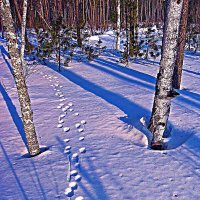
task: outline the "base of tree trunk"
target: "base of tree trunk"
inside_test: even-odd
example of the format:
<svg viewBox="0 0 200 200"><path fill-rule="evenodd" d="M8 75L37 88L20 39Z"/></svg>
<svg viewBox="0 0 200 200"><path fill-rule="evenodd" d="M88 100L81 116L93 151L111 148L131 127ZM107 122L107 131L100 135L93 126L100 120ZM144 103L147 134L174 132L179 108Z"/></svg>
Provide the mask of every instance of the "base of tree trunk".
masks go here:
<svg viewBox="0 0 200 200"><path fill-rule="evenodd" d="M156 143L151 143L151 149L154 150L165 150L165 148L164 143L158 142L154 142Z"/></svg>
<svg viewBox="0 0 200 200"><path fill-rule="evenodd" d="M39 155L43 153L48 150L49 150L49 147L43 146L44 147L40 147L40 152L38 152L38 153L34 155L30 155L30 153L29 152L22 155L21 154L21 158L31 158Z"/></svg>

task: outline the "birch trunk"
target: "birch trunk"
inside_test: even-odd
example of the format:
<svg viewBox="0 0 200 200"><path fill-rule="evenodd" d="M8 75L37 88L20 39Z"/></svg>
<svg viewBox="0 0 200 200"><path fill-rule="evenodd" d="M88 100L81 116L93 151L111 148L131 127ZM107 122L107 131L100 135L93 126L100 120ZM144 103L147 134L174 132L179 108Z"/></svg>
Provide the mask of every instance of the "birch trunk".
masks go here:
<svg viewBox="0 0 200 200"><path fill-rule="evenodd" d="M116 50L120 50L120 26L121 22L120 17L121 13L120 6L120 0L117 0L117 24L116 39Z"/></svg>
<svg viewBox="0 0 200 200"><path fill-rule="evenodd" d="M20 53L18 47L14 25L11 13L10 5L9 0L4 0L1 2L1 6L3 5L5 19L6 35L8 43L9 51L11 57L11 61L13 68L13 74L15 81L17 89L20 104L24 129L26 136L27 143L28 149L30 156L34 156L40 153L39 143L38 142L33 121L33 113L31 108L31 104L29 96L28 91L23 74L22 61L21 63Z"/></svg>
<svg viewBox="0 0 200 200"><path fill-rule="evenodd" d="M167 0L167 11L168 15L166 16L166 20L164 37L162 60L161 58L160 69L157 78L156 89L155 93L153 109L152 110L152 114L149 126L149 130L153 133L153 138L151 146L152 146L152 149L164 149L163 138L163 134L166 128L170 112L171 100L174 96L172 85L173 75L177 50L178 40L179 27L183 0Z"/></svg>
<svg viewBox="0 0 200 200"><path fill-rule="evenodd" d="M188 16L188 12L189 0L183 0L183 6L182 10L180 26L179 39L178 38L179 43L177 51L176 63L175 65L173 81L173 87L176 89L180 89L182 73L183 62L184 56L184 50L186 42L187 23Z"/></svg>
<svg viewBox="0 0 200 200"><path fill-rule="evenodd" d="M26 77L27 71L24 61L24 57L25 43L25 36L26 26L27 10L27 0L24 0L23 5L23 14L22 18L21 31L21 42L20 53L21 61L23 69L24 76Z"/></svg>

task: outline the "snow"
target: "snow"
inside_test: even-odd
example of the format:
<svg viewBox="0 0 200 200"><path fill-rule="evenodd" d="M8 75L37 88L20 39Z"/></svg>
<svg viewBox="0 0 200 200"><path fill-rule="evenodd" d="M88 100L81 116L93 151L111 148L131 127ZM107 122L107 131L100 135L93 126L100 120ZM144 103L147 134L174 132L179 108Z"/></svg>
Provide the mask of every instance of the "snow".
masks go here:
<svg viewBox="0 0 200 200"><path fill-rule="evenodd" d="M84 139L84 137L80 137L79 140L79 141L83 141Z"/></svg>
<svg viewBox="0 0 200 200"><path fill-rule="evenodd" d="M86 121L85 120L81 120L81 124L86 124Z"/></svg>
<svg viewBox="0 0 200 200"><path fill-rule="evenodd" d="M75 199L76 200L83 200L85 199L81 196L80 196Z"/></svg>
<svg viewBox="0 0 200 200"><path fill-rule="evenodd" d="M84 147L83 147L79 149L80 154L81 153L85 153L86 152L86 148Z"/></svg>
<svg viewBox="0 0 200 200"><path fill-rule="evenodd" d="M57 126L58 128L62 128L63 127L62 123L61 125L59 121L59 124Z"/></svg>
<svg viewBox="0 0 200 200"><path fill-rule="evenodd" d="M70 129L70 127L64 127L63 130L64 132L68 132Z"/></svg>
<svg viewBox="0 0 200 200"><path fill-rule="evenodd" d="M69 185L70 188L74 190L75 190L79 187L78 186L76 182L70 182Z"/></svg>
<svg viewBox="0 0 200 200"><path fill-rule="evenodd" d="M68 143L70 140L71 139L64 139L64 142Z"/></svg>
<svg viewBox="0 0 200 200"><path fill-rule="evenodd" d="M72 170L70 174L73 176L75 176L79 173L78 172L77 170L73 170L73 172Z"/></svg>
<svg viewBox="0 0 200 200"><path fill-rule="evenodd" d="M32 199L36 200L43 199L66 199L66 195L78 200L84 199L89 200L151 200L156 199L160 200L171 199L196 200L200 199L199 187L200 175L200 92L199 84L200 67L200 54L185 53L182 89L178 91L181 95L173 100L170 118L170 136L166 138L168 142L168 150L160 151L149 150L149 145L151 136L147 129L146 124L150 117L154 94L154 89L158 67L158 63L140 59L130 64L128 68L117 62L118 54L111 50L107 50L104 54L93 61L80 63L71 63L71 67L58 73L57 67L52 64L48 66L38 65L35 70L27 80L28 87L31 99L36 129L40 144L48 146L48 150L33 158L28 158L21 155L26 152L25 138L22 126L20 109L15 84L11 74L11 65L5 49L5 41L0 39L0 127L0 177L0 200ZM100 36L103 44L111 48L113 41L112 33ZM66 106L73 107L73 112L67 112L67 114L60 109ZM78 186L78 190L73 190L70 186L70 182L76 182ZM56 96L54 92L62 92L63 97ZM71 174L71 181L67 180L67 174ZM79 150L85 148L86 152L81 154ZM96 36L90 39L95 40L100 38ZM65 127L69 132L63 132ZM82 127L75 127L79 123ZM61 129L56 126L64 127ZM57 109L58 105L62 107Z"/></svg>

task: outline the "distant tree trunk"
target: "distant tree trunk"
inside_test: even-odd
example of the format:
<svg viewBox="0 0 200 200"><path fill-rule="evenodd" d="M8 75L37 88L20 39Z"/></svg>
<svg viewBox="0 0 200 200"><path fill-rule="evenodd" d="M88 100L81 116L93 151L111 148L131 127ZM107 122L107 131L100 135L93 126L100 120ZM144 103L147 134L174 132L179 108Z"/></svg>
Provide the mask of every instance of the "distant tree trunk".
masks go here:
<svg viewBox="0 0 200 200"><path fill-rule="evenodd" d="M27 143L29 152L31 156L34 156L40 153L39 143L38 142L33 121L33 113L31 108L31 104L29 96L28 91L23 74L22 62L21 61L20 54L16 37L16 33L14 27L13 19L11 13L10 4L9 0L2 0L1 5L3 5L4 11L4 15L6 19L5 22L6 31L6 35L8 43L9 51L13 68L13 74L15 81L17 89L20 104L24 129L26 136Z"/></svg>
<svg viewBox="0 0 200 200"><path fill-rule="evenodd" d="M82 47L81 30L80 23L79 15L80 17L79 12L79 0L76 0L76 21L77 35L77 41L78 47Z"/></svg>
<svg viewBox="0 0 200 200"><path fill-rule="evenodd" d="M129 52L130 56L133 57L135 55L136 58L138 54L138 25L139 27L138 22L138 0L131 0L130 3L130 7L129 5L130 9L130 41L129 45L130 43Z"/></svg>
<svg viewBox="0 0 200 200"><path fill-rule="evenodd" d="M1 24L2 37L4 40L4 18L3 14L4 10L3 12L3 7L2 0L0 0L0 10Z"/></svg>
<svg viewBox="0 0 200 200"><path fill-rule="evenodd" d="M135 13L134 19L135 25L135 56L138 57L139 49L138 39L139 27L139 4L138 0L135 0L134 4L135 6L134 5Z"/></svg>
<svg viewBox="0 0 200 200"><path fill-rule="evenodd" d="M134 14L134 0L130 0L129 3L129 18L130 28L129 35L130 33L129 38L129 54L132 58L134 55L134 47L135 33L135 29L134 16L135 12Z"/></svg>
<svg viewBox="0 0 200 200"><path fill-rule="evenodd" d="M20 13L19 8L17 1L18 0L13 0L13 3L14 1L16 11L19 24L20 26L22 23L22 18Z"/></svg>
<svg viewBox="0 0 200 200"><path fill-rule="evenodd" d="M163 142L163 134L166 128L170 111L171 104L171 100L175 95L172 85L173 75L174 69L177 50L178 40L179 27L181 15L183 0L167 0L167 11L168 15L166 17L165 33L164 34L163 53L160 65L160 69L157 78L156 88L151 118L149 126L149 130L152 132L153 136L152 144L151 145L152 149L164 149Z"/></svg>
<svg viewBox="0 0 200 200"><path fill-rule="evenodd" d="M182 73L183 62L184 56L184 50L186 42L187 23L188 15L188 10L189 0L183 0L183 5L181 17L179 34L177 54L175 65L173 80L173 87L176 89L180 89Z"/></svg>
<svg viewBox="0 0 200 200"><path fill-rule="evenodd" d="M120 50L120 28L121 22L120 18L121 14L120 7L120 0L117 0L117 24L116 39L116 50Z"/></svg>
<svg viewBox="0 0 200 200"><path fill-rule="evenodd" d="M24 0L23 5L23 13L22 17L21 32L21 42L20 53L21 59L23 70L24 76L26 76L27 70L24 63L24 58L25 42L26 26L27 10L27 0Z"/></svg>

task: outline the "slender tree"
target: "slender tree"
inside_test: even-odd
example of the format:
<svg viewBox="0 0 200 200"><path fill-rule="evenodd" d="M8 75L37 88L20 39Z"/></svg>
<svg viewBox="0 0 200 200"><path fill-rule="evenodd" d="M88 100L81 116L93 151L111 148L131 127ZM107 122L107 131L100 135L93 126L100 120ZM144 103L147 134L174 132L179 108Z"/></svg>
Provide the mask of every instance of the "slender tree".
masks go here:
<svg viewBox="0 0 200 200"><path fill-rule="evenodd" d="M120 48L120 33L121 19L120 20L121 16L120 4L120 0L117 0L117 23L116 38L116 50L119 50Z"/></svg>
<svg viewBox="0 0 200 200"><path fill-rule="evenodd" d="M31 107L30 97L29 96L28 91L23 73L22 62L20 57L20 53L18 48L18 44L15 31L13 19L11 13L10 4L9 0L1 0L1 7L3 7L3 14L6 20L5 19L6 34L7 42L8 40L9 53L11 57L11 61L13 68L13 74L15 81L17 89L20 104L24 129L26 136L28 150L31 156L34 156L40 153L39 142L38 144L37 136L35 131L35 127L33 121L33 113Z"/></svg>
<svg viewBox="0 0 200 200"><path fill-rule="evenodd" d="M22 18L21 31L21 42L20 53L22 65L24 74L26 77L26 68L24 62L24 58L25 42L26 26L27 10L27 0L24 0L23 5L23 14Z"/></svg>
<svg viewBox="0 0 200 200"><path fill-rule="evenodd" d="M166 128L170 111L171 104L171 100L175 95L172 85L174 68L175 64L176 55L177 51L178 41L179 26L180 22L183 0L167 0L167 14L165 23L165 30L163 44L163 52L161 61L160 65L160 69L157 78L156 88L153 107L152 112L149 128L153 135L153 139L151 145L153 149L164 149L163 138L163 134Z"/></svg>
<svg viewBox="0 0 200 200"><path fill-rule="evenodd" d="M1 24L2 38L4 38L4 18L3 14L4 10L3 12L3 7L2 0L0 0L0 12Z"/></svg>
<svg viewBox="0 0 200 200"><path fill-rule="evenodd" d="M177 50L177 55L175 65L173 80L173 87L176 89L180 89L182 73L183 62L184 56L184 50L186 42L187 23L188 15L188 10L189 0L183 0L183 6L182 10L180 26L179 37L178 42L179 42Z"/></svg>

